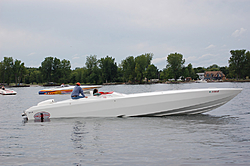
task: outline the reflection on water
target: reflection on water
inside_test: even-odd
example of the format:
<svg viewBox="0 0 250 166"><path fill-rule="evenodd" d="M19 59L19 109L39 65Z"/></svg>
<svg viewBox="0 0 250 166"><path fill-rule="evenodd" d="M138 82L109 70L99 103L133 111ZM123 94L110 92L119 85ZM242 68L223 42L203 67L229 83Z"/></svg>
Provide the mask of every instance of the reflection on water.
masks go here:
<svg viewBox="0 0 250 166"><path fill-rule="evenodd" d="M102 149L102 144L99 131L101 128L101 124L98 120L94 118L90 120L89 118L79 118L78 120L74 122L73 129L71 136L71 139L73 143L74 149L74 154L77 156L92 158L93 162L98 160L98 156L102 155L102 153L104 153ZM84 158L82 158L83 162Z"/></svg>
<svg viewBox="0 0 250 166"><path fill-rule="evenodd" d="M230 116L219 117L208 115L197 115L193 116L178 116L156 117L126 118L79 118L74 122L71 137L74 147L74 152L76 156L81 157L80 164L96 162L104 164L110 163L106 159L110 158L115 163L127 163L126 159L135 157L141 162L134 161L132 162L139 164L143 163L144 159L151 161L158 162L154 157L156 155L158 159L162 159L163 165L164 157L166 155L174 159L181 157L185 160L195 160L206 161L204 157L210 151L214 148L217 149L213 153L208 155L215 160L219 160L221 155L225 155L228 157L235 152L238 155L244 154L249 146L243 147L239 146L238 143L250 142L248 138L243 138L237 128L240 124L238 117L228 117ZM241 148L244 152L236 150L235 148ZM118 159L114 159L115 155Z"/></svg>
<svg viewBox="0 0 250 166"><path fill-rule="evenodd" d="M84 147L84 137L88 132L84 130L85 124L86 123L82 123L79 121L78 120L73 128L72 139L72 140L74 144L75 148L83 149Z"/></svg>

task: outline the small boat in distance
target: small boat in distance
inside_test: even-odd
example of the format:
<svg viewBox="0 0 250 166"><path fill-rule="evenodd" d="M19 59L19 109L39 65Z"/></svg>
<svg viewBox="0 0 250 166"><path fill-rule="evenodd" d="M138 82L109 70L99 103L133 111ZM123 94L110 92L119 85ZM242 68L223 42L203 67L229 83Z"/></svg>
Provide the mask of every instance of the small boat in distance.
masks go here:
<svg viewBox="0 0 250 166"><path fill-rule="evenodd" d="M18 93L16 91L8 89L3 89L5 90L1 89L0 90L0 94L5 95L15 95Z"/></svg>
<svg viewBox="0 0 250 166"><path fill-rule="evenodd" d="M73 90L74 86L69 86L65 85L65 86L58 87L49 89L45 89L41 90L38 92L40 96L41 95L50 95L65 94L70 94ZM83 90L84 91L89 91L96 88L101 88L102 86L97 85L93 85L91 86L80 86Z"/></svg>
<svg viewBox="0 0 250 166"><path fill-rule="evenodd" d="M207 83L207 81L205 80L196 80L195 83Z"/></svg>
<svg viewBox="0 0 250 166"><path fill-rule="evenodd" d="M63 118L86 117L128 117L151 116L164 116L171 115L194 114L200 114L217 108L225 104L239 94L243 90L240 88L211 88L207 89L199 89L179 90L175 90L143 93L131 94L124 94L113 92L95 96L92 93L88 98L72 99L56 102L52 99L46 100L39 103L35 106L31 107L25 111L22 115L24 119L29 120L33 119L42 121L51 118Z"/></svg>

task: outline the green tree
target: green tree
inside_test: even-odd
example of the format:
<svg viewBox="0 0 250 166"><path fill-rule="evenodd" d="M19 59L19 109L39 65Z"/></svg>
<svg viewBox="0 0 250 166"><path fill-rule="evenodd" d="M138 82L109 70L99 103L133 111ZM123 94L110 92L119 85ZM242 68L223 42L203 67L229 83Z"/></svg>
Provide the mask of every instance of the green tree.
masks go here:
<svg viewBox="0 0 250 166"><path fill-rule="evenodd" d="M40 70L43 76L43 80L46 82L48 82L52 81L52 77L53 65L54 58L52 57L46 57L44 61L41 63Z"/></svg>
<svg viewBox="0 0 250 166"><path fill-rule="evenodd" d="M60 74L61 72L61 78L59 80L60 83L69 83L70 79L71 69L71 64L69 60L67 60L63 59L60 64L60 70L61 68Z"/></svg>
<svg viewBox="0 0 250 166"><path fill-rule="evenodd" d="M219 71L219 67L220 68L217 64L214 64L210 66L206 69L209 71Z"/></svg>
<svg viewBox="0 0 250 166"><path fill-rule="evenodd" d="M191 63L189 63L187 67L187 68L189 75L187 75L193 79L197 79L198 77L198 76L195 72L193 68Z"/></svg>
<svg viewBox="0 0 250 166"><path fill-rule="evenodd" d="M13 69L12 71L13 65L13 58L11 57L4 57L3 64L3 70L4 68L3 73L3 81L4 83L6 79L7 81L8 86L10 82L11 84L11 78L13 74Z"/></svg>
<svg viewBox="0 0 250 166"><path fill-rule="evenodd" d="M40 68L39 68L41 73L43 74L43 81L47 82L54 81L54 82L67 83L70 81L71 66L70 61L63 59L62 61L59 59L55 57L46 57L44 61L41 64Z"/></svg>
<svg viewBox="0 0 250 166"><path fill-rule="evenodd" d="M85 66L86 64L87 69L92 69L98 65L97 55L91 55L86 57L86 61Z"/></svg>
<svg viewBox="0 0 250 166"><path fill-rule="evenodd" d="M250 77L250 51L247 51L246 54L245 69L245 75L249 77Z"/></svg>
<svg viewBox="0 0 250 166"><path fill-rule="evenodd" d="M87 74L86 77L86 81L89 83L96 83L100 82L100 69L98 67L98 63L97 56L95 55L91 55L86 57L86 63L85 63L87 71L83 73L86 74Z"/></svg>
<svg viewBox="0 0 250 166"><path fill-rule="evenodd" d="M100 76L101 75L100 70L97 66L95 66L92 71L92 72L89 76L89 83L97 84L101 83Z"/></svg>
<svg viewBox="0 0 250 166"><path fill-rule="evenodd" d="M25 83L28 84L33 83L31 84L36 83L42 83L42 75L40 71L39 72L39 68L27 67L26 68L26 72L27 70L25 77Z"/></svg>
<svg viewBox="0 0 250 166"><path fill-rule="evenodd" d="M36 82L35 79L32 79L36 77L31 77L31 73L32 73L34 69L35 71L35 68L31 68L27 67L26 68L27 73L25 79L25 83L28 84L35 82Z"/></svg>
<svg viewBox="0 0 250 166"><path fill-rule="evenodd" d="M15 60L14 64L13 65L13 71L15 79L15 83L17 86L17 83L21 84L20 83L24 74L26 74L26 69L23 62L22 64L21 61L22 60Z"/></svg>
<svg viewBox="0 0 250 166"><path fill-rule="evenodd" d="M18 78L19 82L20 85L21 80L23 83L25 79L25 75L27 74L26 66L25 68L24 63L21 63L21 67L19 75L19 80Z"/></svg>
<svg viewBox="0 0 250 166"><path fill-rule="evenodd" d="M1 82L5 83L4 82L5 78L4 80L5 73L5 69L3 61L1 61L0 64L0 82Z"/></svg>
<svg viewBox="0 0 250 166"><path fill-rule="evenodd" d="M61 70L62 65L61 67L61 63L60 59L59 59L55 57L53 60L52 67L52 78L51 80L55 82L59 82L59 78L62 78L62 73L61 75L62 68Z"/></svg>
<svg viewBox="0 0 250 166"><path fill-rule="evenodd" d="M102 80L107 83L108 82L112 82L114 81L116 77L117 71L118 68L114 58L107 56L105 58L101 58L99 61L99 66L102 72Z"/></svg>
<svg viewBox="0 0 250 166"><path fill-rule="evenodd" d="M246 50L242 49L244 50L231 50L230 52L232 56L230 57L229 62L229 69L232 74L232 75L236 75L236 76L237 81L240 77L241 79L242 73L242 69L244 68L245 58L246 55L245 54Z"/></svg>
<svg viewBox="0 0 250 166"><path fill-rule="evenodd" d="M204 73L206 70L206 68L202 67L196 67L198 68L193 68L195 73Z"/></svg>
<svg viewBox="0 0 250 166"><path fill-rule="evenodd" d="M83 78L84 68L77 68L75 71L75 77L76 81L73 83L77 82L81 82L81 83L85 81L84 79L83 81Z"/></svg>
<svg viewBox="0 0 250 166"><path fill-rule="evenodd" d="M173 73L175 81L177 81L177 80L181 75L181 71L183 67L184 62L185 64L185 59L181 59L183 58L183 55L178 53L170 53L172 54L168 55L167 60L167 68L170 68L172 73Z"/></svg>
<svg viewBox="0 0 250 166"><path fill-rule="evenodd" d="M151 63L152 57L153 59L153 54L151 53L147 53L136 57L135 60L135 70L136 78L139 82L143 82L142 81L145 76L145 72L147 68Z"/></svg>
<svg viewBox="0 0 250 166"><path fill-rule="evenodd" d="M189 71L187 67L183 67L181 70L181 74L179 75L181 75L181 79L184 81L186 77L190 77Z"/></svg>
<svg viewBox="0 0 250 166"><path fill-rule="evenodd" d="M162 72L160 74L160 78L161 80L165 80L165 81L174 77L171 71L171 68L164 68Z"/></svg>
<svg viewBox="0 0 250 166"><path fill-rule="evenodd" d="M229 68L226 66L222 67L219 67L219 70L222 71L223 75L224 73L227 78L229 74Z"/></svg>
<svg viewBox="0 0 250 166"><path fill-rule="evenodd" d="M35 82L36 83L41 83L42 81L42 76L40 71L38 70L34 70L31 74L31 78L33 79L31 83Z"/></svg>
<svg viewBox="0 0 250 166"><path fill-rule="evenodd" d="M153 79L157 79L158 77L158 70L156 66L152 64L151 65L150 64L146 70L145 75L145 76L147 79L147 81Z"/></svg>
<svg viewBox="0 0 250 166"><path fill-rule="evenodd" d="M124 82L123 74L123 70L121 65L118 65L117 73L116 82Z"/></svg>
<svg viewBox="0 0 250 166"><path fill-rule="evenodd" d="M77 82L77 76L78 78L77 74L78 75L77 69L78 70L77 68L71 72L70 78L70 82L75 83L80 81L78 80Z"/></svg>
<svg viewBox="0 0 250 166"><path fill-rule="evenodd" d="M130 56L128 57L124 60L123 60L121 64L122 68L123 76L126 82L130 81L134 83L136 75L135 70L135 60L133 56Z"/></svg>

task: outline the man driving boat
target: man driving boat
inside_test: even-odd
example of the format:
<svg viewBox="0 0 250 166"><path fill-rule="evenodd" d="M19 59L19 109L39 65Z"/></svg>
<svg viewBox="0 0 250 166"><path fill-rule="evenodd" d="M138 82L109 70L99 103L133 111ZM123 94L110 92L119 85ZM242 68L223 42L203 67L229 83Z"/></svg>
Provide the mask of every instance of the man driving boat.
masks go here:
<svg viewBox="0 0 250 166"><path fill-rule="evenodd" d="M71 94L71 98L74 99L84 98L88 98L88 97L84 95L82 88L79 86L82 85L78 82L77 81L76 85L73 90ZM82 96L80 96L81 93Z"/></svg>

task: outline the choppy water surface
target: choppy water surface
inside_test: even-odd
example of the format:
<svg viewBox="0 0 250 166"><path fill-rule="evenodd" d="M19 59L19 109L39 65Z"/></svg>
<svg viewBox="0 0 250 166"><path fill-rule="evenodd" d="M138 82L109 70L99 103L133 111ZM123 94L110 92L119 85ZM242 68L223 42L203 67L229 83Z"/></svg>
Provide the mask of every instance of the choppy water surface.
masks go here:
<svg viewBox="0 0 250 166"><path fill-rule="evenodd" d="M1 115L0 122L0 165L112 165L226 165L250 165L250 83L210 83L206 84L184 84L172 85L166 84L144 85L126 85L104 86L99 90L105 91L110 90L128 94L132 93L167 90L178 89L188 89L214 87L236 87L244 88L242 92L227 104L205 114L190 116L172 116L156 118L151 117L135 118L82 118L60 119L51 119L50 122L38 122L30 121L27 123L23 123L21 113L26 109L44 100L53 98L57 101L67 99L71 96L67 95L39 96L38 91L44 87L16 88L12 88L17 92L17 96L0 96L0 111Z"/></svg>

